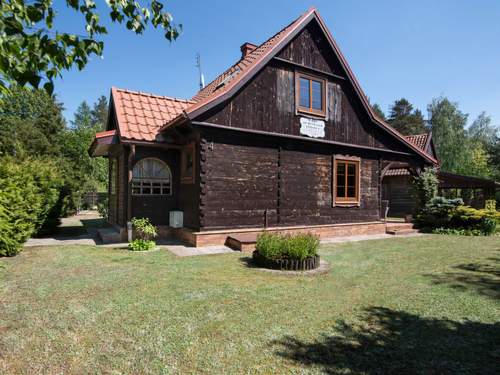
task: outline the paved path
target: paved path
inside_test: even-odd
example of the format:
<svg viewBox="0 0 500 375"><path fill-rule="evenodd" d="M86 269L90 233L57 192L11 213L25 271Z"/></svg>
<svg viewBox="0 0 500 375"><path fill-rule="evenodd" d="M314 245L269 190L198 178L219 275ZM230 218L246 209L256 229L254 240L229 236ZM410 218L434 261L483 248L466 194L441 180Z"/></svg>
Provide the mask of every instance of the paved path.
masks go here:
<svg viewBox="0 0 500 375"><path fill-rule="evenodd" d="M29 239L24 245L25 247L38 246L50 246L73 245L96 245L97 227L101 222L102 220L96 211L83 211L76 215L61 219L61 223L57 234L51 237L35 238Z"/></svg>
<svg viewBox="0 0 500 375"><path fill-rule="evenodd" d="M33 246L52 246L75 245L99 245L96 239L97 237L97 228L102 222L96 211L85 211L77 215L67 218L63 218L58 235L50 237L38 238L29 239L24 245L28 247ZM189 246L177 240L159 240L158 243L160 249L168 250L177 256L182 257L235 252L227 246L215 246L195 247ZM421 236L423 234L417 233L412 234L400 235L395 236L387 234L361 235L342 237L334 237L321 240L321 244L329 244L381 239ZM121 248L127 247L128 243L119 243L115 244L100 245L101 246Z"/></svg>

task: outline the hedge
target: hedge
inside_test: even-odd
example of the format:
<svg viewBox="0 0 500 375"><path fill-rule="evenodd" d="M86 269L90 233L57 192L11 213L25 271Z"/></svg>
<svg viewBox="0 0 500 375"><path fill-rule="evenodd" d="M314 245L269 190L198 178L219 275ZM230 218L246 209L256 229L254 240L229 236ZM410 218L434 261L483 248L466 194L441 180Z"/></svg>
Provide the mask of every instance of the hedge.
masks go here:
<svg viewBox="0 0 500 375"><path fill-rule="evenodd" d="M30 237L37 234L47 233L54 230L58 226L62 199L60 191L63 185L63 178L59 175L57 166L52 162L47 160L31 159L20 161L8 157L0 158L0 256L13 256L19 252L23 243Z"/></svg>

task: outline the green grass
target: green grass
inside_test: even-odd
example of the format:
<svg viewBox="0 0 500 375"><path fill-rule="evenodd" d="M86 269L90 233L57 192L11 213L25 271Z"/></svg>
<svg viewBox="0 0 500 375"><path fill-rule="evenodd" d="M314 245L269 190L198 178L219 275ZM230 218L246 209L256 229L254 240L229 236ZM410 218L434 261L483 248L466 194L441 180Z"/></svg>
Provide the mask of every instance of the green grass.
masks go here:
<svg viewBox="0 0 500 375"><path fill-rule="evenodd" d="M498 237L428 236L323 246L319 254L331 263L331 274L315 277L289 277L267 273L248 267L240 253L178 258L165 251L137 255L128 251L86 246L30 248L14 258L0 260L0 373L184 373L333 373L495 373L500 359L500 241Z"/></svg>

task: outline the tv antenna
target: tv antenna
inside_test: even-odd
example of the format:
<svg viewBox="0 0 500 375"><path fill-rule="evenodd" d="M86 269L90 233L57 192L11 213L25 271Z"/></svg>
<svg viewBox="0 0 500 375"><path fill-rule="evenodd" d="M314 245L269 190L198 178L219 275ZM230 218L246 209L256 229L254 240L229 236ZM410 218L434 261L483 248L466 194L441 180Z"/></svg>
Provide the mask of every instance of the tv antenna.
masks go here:
<svg viewBox="0 0 500 375"><path fill-rule="evenodd" d="M194 65L198 68L199 76L199 82L200 90L204 88L205 86L205 82L203 72L202 74L201 58L199 53L197 53L196 56L196 65Z"/></svg>

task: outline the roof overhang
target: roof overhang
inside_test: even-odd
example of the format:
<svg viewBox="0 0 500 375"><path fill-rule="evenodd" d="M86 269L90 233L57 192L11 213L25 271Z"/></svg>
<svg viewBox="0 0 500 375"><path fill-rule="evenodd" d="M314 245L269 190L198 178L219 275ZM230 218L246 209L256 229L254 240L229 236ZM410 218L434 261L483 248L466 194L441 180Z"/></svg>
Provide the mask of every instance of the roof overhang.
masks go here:
<svg viewBox="0 0 500 375"><path fill-rule="evenodd" d="M119 143L119 139L116 130L107 130L109 131L97 132L88 151L90 156L95 157L104 156L108 156L111 146Z"/></svg>
<svg viewBox="0 0 500 375"><path fill-rule="evenodd" d="M500 183L493 180L477 177L461 175L447 172L442 172L440 171L438 175L440 181L439 188L449 189L458 188L456 189L479 188L483 188L491 189L500 190Z"/></svg>

